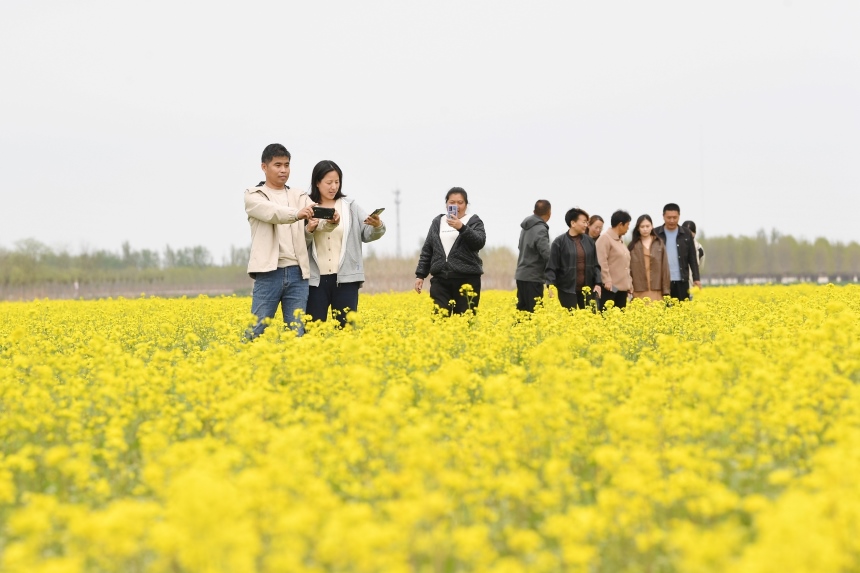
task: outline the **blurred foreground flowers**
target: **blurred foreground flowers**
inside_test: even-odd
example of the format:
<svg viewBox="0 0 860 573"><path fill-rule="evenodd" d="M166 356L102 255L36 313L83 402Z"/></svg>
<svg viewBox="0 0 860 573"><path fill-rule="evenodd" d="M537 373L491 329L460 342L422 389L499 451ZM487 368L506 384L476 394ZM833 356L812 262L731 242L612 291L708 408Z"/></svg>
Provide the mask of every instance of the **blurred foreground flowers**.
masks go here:
<svg viewBox="0 0 860 573"><path fill-rule="evenodd" d="M333 571L392 572L847 571L860 569L860 293L857 287L766 287L710 289L681 305L633 303L625 310L563 312L554 298L532 317L515 313L513 293L483 292L478 316L433 317L428 297L412 293L366 296L344 332L318 324L299 340L277 322L254 344L243 343L250 302L241 298L0 303L0 570L14 572L152 571L156 572Z"/></svg>

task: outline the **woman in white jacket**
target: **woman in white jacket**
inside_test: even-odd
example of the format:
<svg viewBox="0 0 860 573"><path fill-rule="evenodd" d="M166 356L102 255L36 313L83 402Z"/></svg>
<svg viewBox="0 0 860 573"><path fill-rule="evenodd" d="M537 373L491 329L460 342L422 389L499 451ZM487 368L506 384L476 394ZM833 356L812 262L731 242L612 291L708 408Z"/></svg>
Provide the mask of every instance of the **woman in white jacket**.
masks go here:
<svg viewBox="0 0 860 573"><path fill-rule="evenodd" d="M385 227L378 215L368 215L362 208L342 193L342 169L332 161L326 160L318 163L313 169L310 196L312 201L322 207L334 209L340 218L340 225L331 232L319 232L319 219L310 219L306 227L306 238L308 246L311 273L307 312L315 320L327 321L329 306L341 327L345 325L347 312L357 310L359 289L365 281L362 254L362 244L379 239L385 232Z"/></svg>

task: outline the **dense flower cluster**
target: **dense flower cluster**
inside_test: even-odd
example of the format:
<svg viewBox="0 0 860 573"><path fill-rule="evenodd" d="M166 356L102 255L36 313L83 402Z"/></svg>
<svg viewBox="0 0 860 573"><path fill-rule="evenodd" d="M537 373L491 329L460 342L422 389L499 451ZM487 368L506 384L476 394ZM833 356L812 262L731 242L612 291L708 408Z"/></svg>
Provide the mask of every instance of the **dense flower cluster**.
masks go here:
<svg viewBox="0 0 860 573"><path fill-rule="evenodd" d="M284 571L434 572L843 571L860 569L860 289L854 287L766 287L706 289L691 302L669 306L634 301L626 310L564 312L554 299L532 317L515 313L513 292L485 292L477 317L434 318L428 298L414 293L365 296L346 330L312 325L303 339L275 324L252 344L242 339L251 318L248 298L0 303L0 571L31 573L101 571L207 572Z"/></svg>

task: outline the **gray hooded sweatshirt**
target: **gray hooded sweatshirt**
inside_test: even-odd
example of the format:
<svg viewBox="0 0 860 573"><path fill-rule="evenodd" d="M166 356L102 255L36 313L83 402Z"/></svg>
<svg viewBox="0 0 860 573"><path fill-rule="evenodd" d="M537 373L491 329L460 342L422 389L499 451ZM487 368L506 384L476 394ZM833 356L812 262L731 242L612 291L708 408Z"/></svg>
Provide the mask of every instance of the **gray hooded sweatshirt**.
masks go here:
<svg viewBox="0 0 860 573"><path fill-rule="evenodd" d="M536 282L543 284L546 282L545 270L550 254L549 228L547 223L536 215L532 214L524 219L521 224L521 230L518 247L519 253L515 277L517 281Z"/></svg>

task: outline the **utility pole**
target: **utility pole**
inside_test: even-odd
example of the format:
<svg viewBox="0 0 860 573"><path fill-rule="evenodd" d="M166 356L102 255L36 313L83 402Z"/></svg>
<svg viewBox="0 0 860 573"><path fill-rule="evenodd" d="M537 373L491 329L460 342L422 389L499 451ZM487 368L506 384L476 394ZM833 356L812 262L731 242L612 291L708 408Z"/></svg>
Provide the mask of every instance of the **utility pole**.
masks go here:
<svg viewBox="0 0 860 573"><path fill-rule="evenodd" d="M400 190L396 189L394 192L395 198L394 202L395 204L396 228L396 255L398 259L402 256L401 245L401 236L400 213Z"/></svg>

